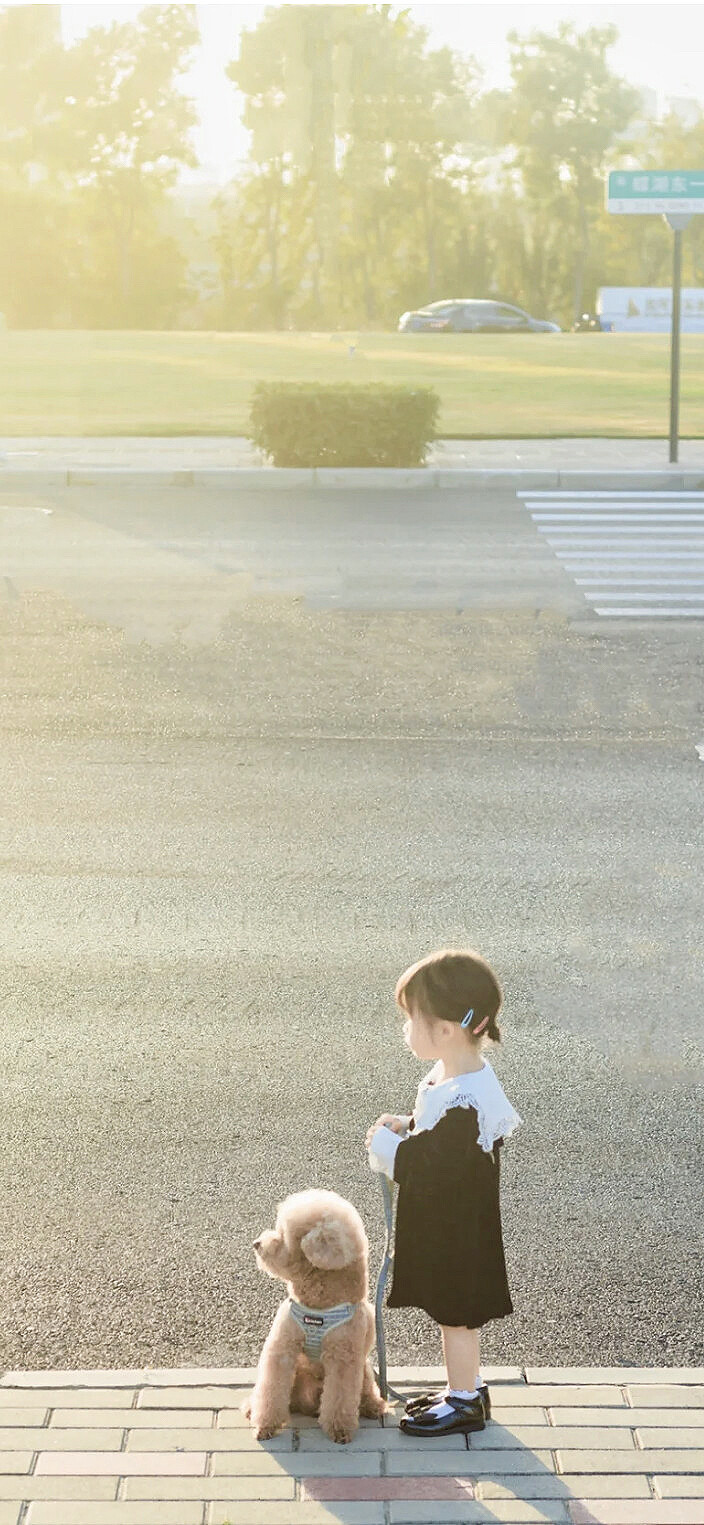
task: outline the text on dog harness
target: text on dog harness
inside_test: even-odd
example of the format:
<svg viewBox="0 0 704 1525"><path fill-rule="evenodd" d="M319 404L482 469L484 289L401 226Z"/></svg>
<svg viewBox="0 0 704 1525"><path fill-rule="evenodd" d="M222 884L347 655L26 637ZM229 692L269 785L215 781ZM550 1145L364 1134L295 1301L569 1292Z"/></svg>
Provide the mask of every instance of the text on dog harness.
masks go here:
<svg viewBox="0 0 704 1525"><path fill-rule="evenodd" d="M343 1303L327 1309L312 1309L289 1298L289 1311L304 1335L304 1353L312 1359L320 1359L322 1352L322 1342L325 1335L332 1329L340 1326L352 1318L357 1305L352 1303Z"/></svg>

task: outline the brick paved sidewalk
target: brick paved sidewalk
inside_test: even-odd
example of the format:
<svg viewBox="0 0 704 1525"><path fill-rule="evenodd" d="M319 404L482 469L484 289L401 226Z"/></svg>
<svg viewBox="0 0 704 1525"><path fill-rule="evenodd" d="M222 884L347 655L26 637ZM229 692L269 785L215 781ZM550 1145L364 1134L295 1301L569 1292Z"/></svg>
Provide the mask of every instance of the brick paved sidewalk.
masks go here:
<svg viewBox="0 0 704 1525"><path fill-rule="evenodd" d="M412 1442L398 1430L399 1404L383 1425L365 1420L353 1442L344 1448L327 1440L314 1420L294 1415L292 1428L269 1442L256 1443L238 1407L255 1374L249 1369L148 1370L7 1372L0 1380L0 1525L293 1525L449 1525L453 1522L558 1522L579 1525L704 1525L704 1369L483 1368L491 1389L493 1417L483 1433ZM443 1372L430 1368L391 1369L390 1383L405 1393L442 1381Z"/></svg>

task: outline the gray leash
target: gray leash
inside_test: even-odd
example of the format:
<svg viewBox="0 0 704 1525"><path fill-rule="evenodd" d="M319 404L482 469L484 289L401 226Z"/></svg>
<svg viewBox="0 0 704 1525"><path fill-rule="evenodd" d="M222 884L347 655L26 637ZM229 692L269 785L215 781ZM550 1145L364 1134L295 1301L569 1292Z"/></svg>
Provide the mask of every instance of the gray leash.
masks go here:
<svg viewBox="0 0 704 1525"><path fill-rule="evenodd" d="M374 1372L382 1396L386 1401L390 1395L401 1402L405 1403L405 1396L389 1386L387 1376L385 1339L383 1321L383 1301L387 1278L392 1259L391 1244L393 1224L393 1208L391 1186L387 1176L380 1172L379 1177L382 1191L385 1220L385 1240L383 1258L377 1282L375 1301L376 1342L378 1370Z"/></svg>

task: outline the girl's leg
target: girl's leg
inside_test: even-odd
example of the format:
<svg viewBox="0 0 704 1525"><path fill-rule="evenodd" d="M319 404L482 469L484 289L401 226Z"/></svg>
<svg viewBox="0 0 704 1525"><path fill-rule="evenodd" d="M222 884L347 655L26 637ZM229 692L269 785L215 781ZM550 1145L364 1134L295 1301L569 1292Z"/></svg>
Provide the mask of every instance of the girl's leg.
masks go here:
<svg viewBox="0 0 704 1525"><path fill-rule="evenodd" d="M480 1357L480 1330L459 1326L440 1326L448 1382L444 1391L410 1400L406 1407L406 1416L401 1422L401 1429L408 1428L411 1433L414 1420L422 1423L432 1417L433 1421L447 1418L453 1415L453 1404L449 1396L450 1391L467 1395L462 1401L473 1405L478 1401L470 1396L479 1391L481 1379L479 1363ZM484 1428L484 1420L491 1417L488 1391L485 1386L482 1393L484 1417L481 1422L470 1424L468 1428Z"/></svg>
<svg viewBox="0 0 704 1525"><path fill-rule="evenodd" d="M449 1388L456 1390L473 1392L477 1387L479 1379L480 1359L480 1330L440 1325Z"/></svg>

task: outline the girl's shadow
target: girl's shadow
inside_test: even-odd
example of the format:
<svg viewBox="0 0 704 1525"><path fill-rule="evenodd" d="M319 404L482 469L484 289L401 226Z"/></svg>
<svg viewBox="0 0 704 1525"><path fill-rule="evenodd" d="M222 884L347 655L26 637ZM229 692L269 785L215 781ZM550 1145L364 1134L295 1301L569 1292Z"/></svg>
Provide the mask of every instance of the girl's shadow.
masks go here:
<svg viewBox="0 0 704 1525"><path fill-rule="evenodd" d="M498 1399L497 1417L491 1417L483 1431L451 1436L444 1441L408 1437L397 1428L403 1405L399 1401L383 1421L361 1420L358 1432L348 1446L335 1445L320 1429L316 1420L292 1413L291 1428L260 1448L276 1457L277 1476L289 1475L294 1484L291 1519L302 1502L323 1503L331 1524L347 1525L352 1516L348 1505L370 1503L369 1522L388 1518L383 1505L393 1503L392 1525L442 1525L442 1519L467 1521L467 1525L499 1525L507 1501L527 1504L526 1518L538 1525L598 1525L599 1517L580 1491L580 1474L557 1473L557 1450L562 1465L569 1467L570 1449L557 1444L566 1427L545 1422L544 1406L539 1404L541 1421L531 1419L532 1408L503 1406L515 1381L491 1381L492 1396ZM224 1503L222 1513L213 1514L213 1525L233 1525ZM530 1439L518 1439L513 1432L517 1426L529 1433ZM404 1400L420 1388L404 1384ZM279 1518L285 1513L279 1501L275 1512ZM353 1514L361 1521L362 1513L357 1507ZM630 1429L626 1444L633 1449Z"/></svg>

